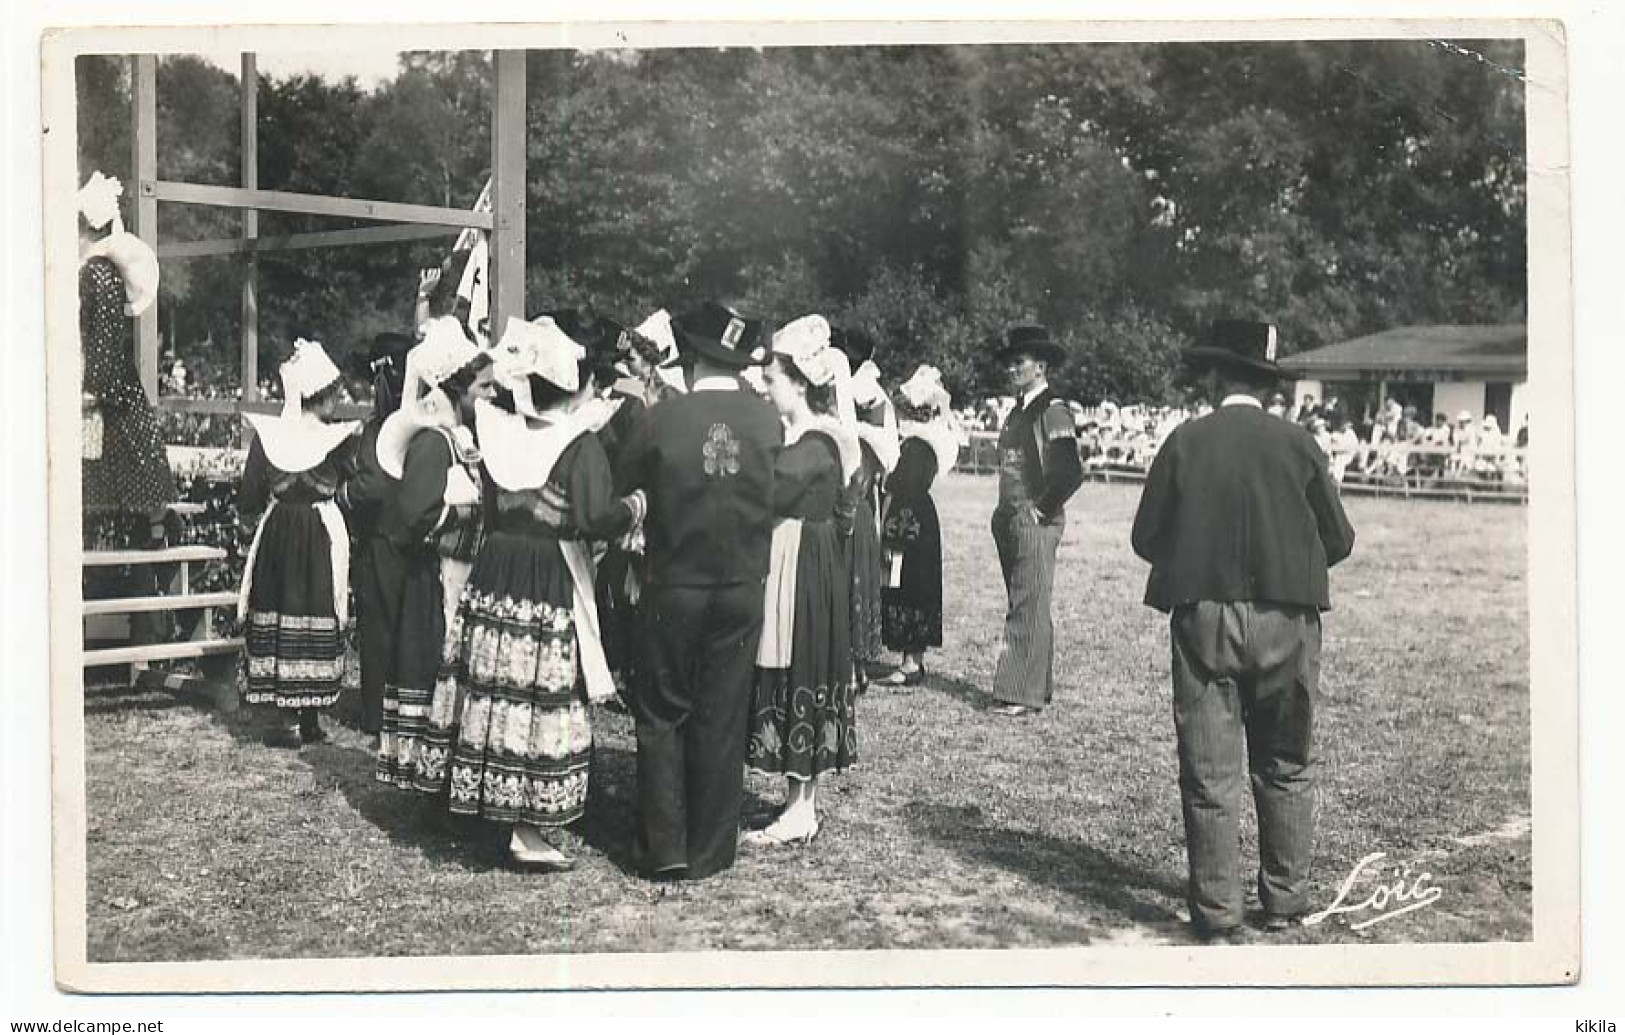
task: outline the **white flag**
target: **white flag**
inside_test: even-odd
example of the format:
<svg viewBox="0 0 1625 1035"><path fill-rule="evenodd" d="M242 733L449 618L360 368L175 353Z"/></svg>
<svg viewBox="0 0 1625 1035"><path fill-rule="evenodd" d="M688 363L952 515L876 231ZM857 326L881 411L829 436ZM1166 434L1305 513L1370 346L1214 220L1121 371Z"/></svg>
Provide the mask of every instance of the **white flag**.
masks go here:
<svg viewBox="0 0 1625 1035"><path fill-rule="evenodd" d="M468 326L482 350L489 347L488 325L490 308L489 265L489 248L486 235L481 231L472 248L456 295L469 303Z"/></svg>
<svg viewBox="0 0 1625 1035"><path fill-rule="evenodd" d="M453 247L453 253L473 248L477 238L486 236L485 232L472 227L467 227L462 230ZM490 212L492 208L491 192L492 188L492 181L489 177L471 210L476 213Z"/></svg>

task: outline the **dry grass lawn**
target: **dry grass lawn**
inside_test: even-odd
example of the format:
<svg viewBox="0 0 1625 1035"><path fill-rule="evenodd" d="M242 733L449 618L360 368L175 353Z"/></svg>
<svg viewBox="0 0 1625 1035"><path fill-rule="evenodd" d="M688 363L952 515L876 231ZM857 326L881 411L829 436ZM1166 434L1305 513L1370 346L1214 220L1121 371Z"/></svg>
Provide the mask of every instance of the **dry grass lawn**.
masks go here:
<svg viewBox="0 0 1625 1035"><path fill-rule="evenodd" d="M937 490L946 533L947 647L927 658L932 679L917 689L874 689L860 701L861 766L828 782L821 796L825 830L810 848L744 852L735 870L693 885L653 885L626 871L635 758L629 719L602 711L583 864L568 876L511 873L499 843L435 830L421 820L417 798L375 784L366 739L340 727L331 743L305 751L268 746L250 719L205 711L163 695L94 696L87 705L89 959L96 961L728 949L982 948L1180 941L1184 873L1164 619L1139 604L1145 571L1126 542L1138 488L1089 484L1072 504L1057 577L1058 703L1036 718L1010 721L984 711L1005 602L987 524L993 501L992 479L950 475ZM1327 905L1354 863L1372 851L1427 868L1443 895L1436 904L1355 933L1344 916L1272 939L1303 942L1524 940L1531 936L1526 511L1518 507L1353 499L1347 503L1359 536L1355 556L1333 575L1334 610L1327 618L1319 733L1324 763L1314 897ZM752 776L746 813L765 818L782 788Z"/></svg>

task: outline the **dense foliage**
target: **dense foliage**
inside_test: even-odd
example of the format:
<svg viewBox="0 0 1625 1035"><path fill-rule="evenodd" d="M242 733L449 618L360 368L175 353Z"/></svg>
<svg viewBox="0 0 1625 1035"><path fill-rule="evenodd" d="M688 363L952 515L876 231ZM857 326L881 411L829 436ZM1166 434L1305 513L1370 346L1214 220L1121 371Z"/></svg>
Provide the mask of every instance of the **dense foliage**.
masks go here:
<svg viewBox="0 0 1625 1035"><path fill-rule="evenodd" d="M1521 43L1385 41L533 52L529 64L527 306L590 303L635 322L652 309L716 295L780 321L814 310L868 328L883 341L883 367L898 378L929 356L958 393L994 388L986 343L1012 320L1045 321L1074 348L1065 386L1081 398L1167 399L1174 354L1205 321L1221 313L1274 318L1289 352L1404 323L1519 321L1525 308L1525 180ZM443 205L472 205L489 170L489 55L405 53L396 79L374 91L308 76L260 79L261 187ZM409 319L417 267L442 259L448 242L284 253L260 258L262 370L296 334L319 337L341 352ZM158 74L160 175L195 182L237 183L237 77L191 57L166 57ZM235 353L240 258L165 261L160 320L167 346L181 355ZM81 163L128 176L128 73L121 59L85 57L79 66ZM164 240L237 234L237 214L170 204L160 208ZM262 233L345 224L264 214Z"/></svg>

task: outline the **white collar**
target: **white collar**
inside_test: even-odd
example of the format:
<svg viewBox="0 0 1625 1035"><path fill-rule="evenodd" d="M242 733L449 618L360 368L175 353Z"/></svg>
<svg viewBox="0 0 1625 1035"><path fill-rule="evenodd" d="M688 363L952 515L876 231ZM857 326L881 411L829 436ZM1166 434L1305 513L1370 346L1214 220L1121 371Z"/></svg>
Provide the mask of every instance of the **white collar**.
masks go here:
<svg viewBox="0 0 1625 1035"><path fill-rule="evenodd" d="M699 379L691 388L692 392L709 391L739 391L739 384L735 378L723 376L712 376Z"/></svg>
<svg viewBox="0 0 1625 1035"><path fill-rule="evenodd" d="M588 430L586 424L567 415L542 417L545 427L531 428L523 414L505 412L484 399L476 403L476 430L479 440L481 457L494 482L504 490L521 491L536 489L544 485L563 450Z"/></svg>
<svg viewBox="0 0 1625 1035"><path fill-rule="evenodd" d="M1263 406L1259 399L1253 396L1241 393L1237 393L1225 397L1220 404L1221 408L1229 406L1240 405L1263 409Z"/></svg>
<svg viewBox="0 0 1625 1035"><path fill-rule="evenodd" d="M294 416L277 416L249 413L246 418L253 427L268 461L279 470L288 474L297 474L312 469L326 460L329 454L360 427L359 422L325 422L307 413Z"/></svg>
<svg viewBox="0 0 1625 1035"><path fill-rule="evenodd" d="M1030 406L1035 399L1042 393L1048 389L1047 381L1041 381L1035 387L1024 393L1021 407L1023 410Z"/></svg>

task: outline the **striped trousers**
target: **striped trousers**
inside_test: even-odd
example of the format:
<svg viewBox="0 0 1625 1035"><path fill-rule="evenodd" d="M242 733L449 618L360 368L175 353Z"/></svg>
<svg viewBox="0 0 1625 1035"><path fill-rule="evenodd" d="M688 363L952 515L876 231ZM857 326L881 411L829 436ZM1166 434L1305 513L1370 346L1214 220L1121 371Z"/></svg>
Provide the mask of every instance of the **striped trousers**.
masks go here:
<svg viewBox="0 0 1625 1035"><path fill-rule="evenodd" d="M1261 603L1204 601L1177 607L1171 617L1173 705L1180 767L1179 779L1189 867L1188 902L1194 924L1211 932L1242 923L1239 826L1245 755L1259 826L1258 895L1266 914L1289 917L1308 911L1307 888L1315 826L1313 715L1318 682L1321 627L1317 609Z"/></svg>
<svg viewBox="0 0 1625 1035"><path fill-rule="evenodd" d="M1051 601L1056 554L1065 525L1064 513L1050 523L1036 523L1027 504L1001 505L993 512L992 529L1007 594L1007 611L1002 642L991 694L1001 702L1040 708L1052 701L1054 641Z"/></svg>

